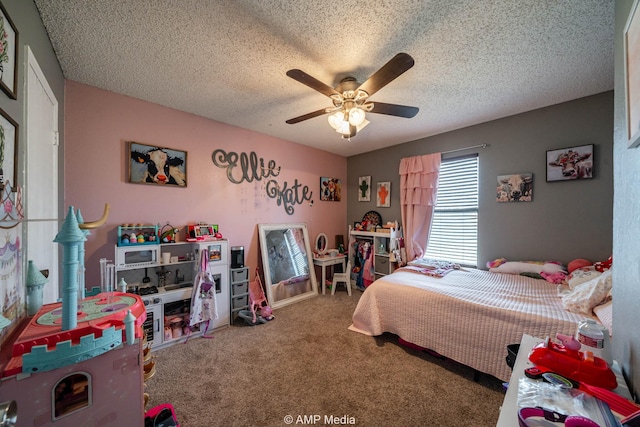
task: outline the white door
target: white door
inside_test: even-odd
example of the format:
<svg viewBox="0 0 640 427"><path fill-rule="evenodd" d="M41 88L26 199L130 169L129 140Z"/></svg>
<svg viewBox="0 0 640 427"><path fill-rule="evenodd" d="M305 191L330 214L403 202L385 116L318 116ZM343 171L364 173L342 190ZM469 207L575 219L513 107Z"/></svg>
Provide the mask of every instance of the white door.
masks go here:
<svg viewBox="0 0 640 427"><path fill-rule="evenodd" d="M59 297L58 244L53 242L59 228L58 201L58 103L37 62L30 48L27 45L26 88L26 171L24 191L25 198L26 240L26 260L32 260L40 270L49 270L49 281L45 286L43 292L43 304L57 302Z"/></svg>

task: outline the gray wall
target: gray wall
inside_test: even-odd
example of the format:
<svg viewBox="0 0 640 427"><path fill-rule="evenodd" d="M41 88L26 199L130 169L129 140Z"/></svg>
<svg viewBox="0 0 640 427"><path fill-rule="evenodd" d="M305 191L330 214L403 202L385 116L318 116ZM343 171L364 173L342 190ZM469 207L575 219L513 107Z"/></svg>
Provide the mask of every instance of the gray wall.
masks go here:
<svg viewBox="0 0 640 427"><path fill-rule="evenodd" d="M383 222L401 220L399 200L399 183L398 167L401 158L489 143L488 148L468 150L442 156L445 158L478 152L480 173L479 232L478 265L483 268L487 261L502 257L512 260L556 260L566 263L575 258L603 260L609 257L612 251L613 173L612 163L613 91L600 94L509 117L348 158L348 194L357 194L358 176L372 175L372 202L358 202L356 197L349 197L347 218L350 224L361 219L364 213L373 209L381 214ZM546 151L585 144L594 144L594 179L580 181L546 182ZM496 191L497 175L532 172L534 174L533 202L496 203ZM380 181L391 181L391 208L375 207L375 184ZM418 117L413 120L429 120Z"/></svg>
<svg viewBox="0 0 640 427"><path fill-rule="evenodd" d="M60 185L60 194L59 207L60 217L64 216L63 192L64 122L64 77L37 9L32 0L3 0L2 3L17 29L18 33L18 68L17 101L10 98L0 91L0 107L14 119L19 124L19 135L18 150L20 167L18 171L24 171L24 154L26 138L25 114L25 95L24 90L26 55L25 46L29 45L59 104L59 119L58 123L60 143L59 181ZM18 173L18 181L21 186L24 182L24 176Z"/></svg>
<svg viewBox="0 0 640 427"><path fill-rule="evenodd" d="M633 0L616 1L615 87L614 182L613 254L615 263L613 271L613 327L614 331L613 350L613 357L620 362L635 394L640 390L640 328L638 328L638 305L640 299L640 220L640 148L627 149L625 130L625 111L623 59L623 31Z"/></svg>

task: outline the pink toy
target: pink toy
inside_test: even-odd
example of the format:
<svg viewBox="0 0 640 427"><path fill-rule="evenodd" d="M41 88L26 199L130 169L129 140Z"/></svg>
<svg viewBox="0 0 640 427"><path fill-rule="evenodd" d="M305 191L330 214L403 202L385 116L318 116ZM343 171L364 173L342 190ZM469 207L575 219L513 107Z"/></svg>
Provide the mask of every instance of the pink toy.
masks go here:
<svg viewBox="0 0 640 427"><path fill-rule="evenodd" d="M564 272L559 272L551 273L541 272L540 275L547 281L554 284L563 284L567 276Z"/></svg>
<svg viewBox="0 0 640 427"><path fill-rule="evenodd" d="M270 320L273 318L271 306L262 306L260 310L260 315L264 318L268 320Z"/></svg>
<svg viewBox="0 0 640 427"><path fill-rule="evenodd" d="M261 318L268 321L274 318L271 307L268 304L268 302L264 293L258 269L256 268L255 280L249 283L249 294L253 325L259 320L256 311L259 310Z"/></svg>

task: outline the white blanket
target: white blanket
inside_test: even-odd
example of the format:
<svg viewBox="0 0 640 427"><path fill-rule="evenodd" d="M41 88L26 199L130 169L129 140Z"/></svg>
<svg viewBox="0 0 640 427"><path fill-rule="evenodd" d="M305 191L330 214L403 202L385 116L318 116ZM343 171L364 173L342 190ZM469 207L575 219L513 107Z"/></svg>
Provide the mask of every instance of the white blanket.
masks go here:
<svg viewBox="0 0 640 427"><path fill-rule="evenodd" d="M505 361L507 345L520 343L523 333L542 338L548 336L555 338L557 333L574 335L579 322L585 317L565 311L557 294L557 286L546 281L517 275L494 273L482 270L466 269L453 271L441 278L435 278L409 271L398 271L377 280L365 290L354 312L350 329L367 335L376 336L386 332L392 333L409 342L435 351L440 354L504 381L509 381L511 372Z"/></svg>

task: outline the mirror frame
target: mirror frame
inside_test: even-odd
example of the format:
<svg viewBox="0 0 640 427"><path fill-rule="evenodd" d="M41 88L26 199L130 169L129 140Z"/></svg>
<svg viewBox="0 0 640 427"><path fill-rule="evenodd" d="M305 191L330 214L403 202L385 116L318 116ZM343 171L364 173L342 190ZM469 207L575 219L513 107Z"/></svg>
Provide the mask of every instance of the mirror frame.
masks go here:
<svg viewBox="0 0 640 427"><path fill-rule="evenodd" d="M286 223L284 224L258 224L260 247L262 258L264 274L264 281L268 300L271 307L275 309L302 300L318 295L318 287L316 278L312 252L310 249L310 241L306 223ZM275 298L273 286L278 286L278 283L274 284L271 280L271 266L269 262L269 252L267 246L267 235L272 231L292 229L302 229L302 231L309 273L309 279L311 286L311 290L290 297L277 300Z"/></svg>
<svg viewBox="0 0 640 427"><path fill-rule="evenodd" d="M323 255L327 253L328 249L327 248L328 244L328 240L327 237L325 233L319 233L316 238L315 242L315 246L314 248L316 253L320 254L318 255ZM324 238L324 247L321 248L320 245L321 238Z"/></svg>

